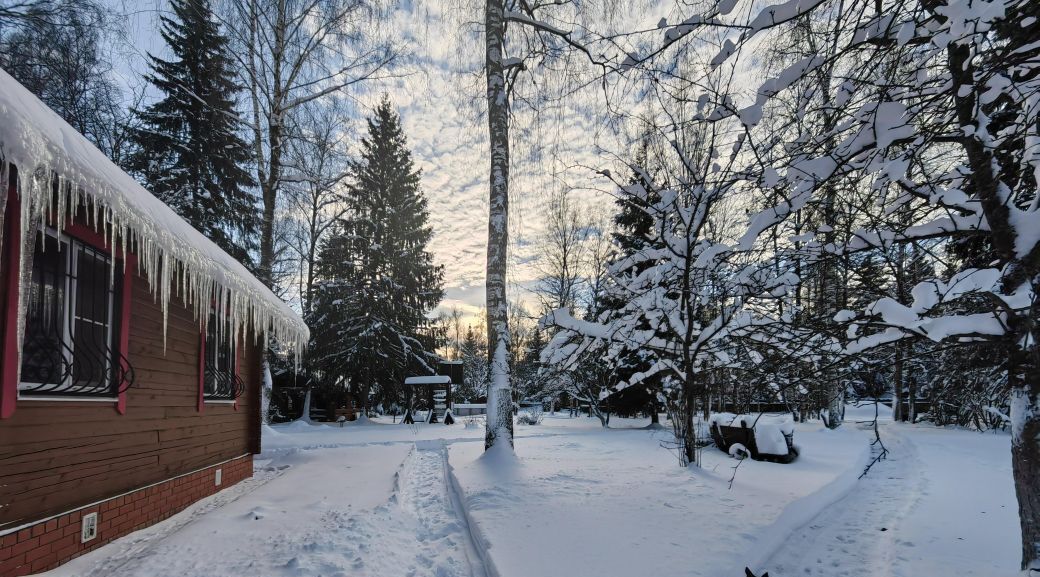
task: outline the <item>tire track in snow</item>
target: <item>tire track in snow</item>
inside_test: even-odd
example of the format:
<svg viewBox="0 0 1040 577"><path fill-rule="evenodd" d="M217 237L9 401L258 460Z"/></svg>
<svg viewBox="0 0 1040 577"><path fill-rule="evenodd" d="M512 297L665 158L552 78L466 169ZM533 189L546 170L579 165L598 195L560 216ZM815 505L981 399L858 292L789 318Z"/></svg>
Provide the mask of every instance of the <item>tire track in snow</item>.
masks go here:
<svg viewBox="0 0 1040 577"><path fill-rule="evenodd" d="M882 439L889 451L887 458L874 465L868 474L859 481L848 496L823 511L804 526L792 533L781 550L776 553L763 568L776 577L892 577L902 575L898 568L903 549L914 547L914 543L897 539L899 522L910 514L920 499L924 483L915 445L896 428L881 424Z"/></svg>

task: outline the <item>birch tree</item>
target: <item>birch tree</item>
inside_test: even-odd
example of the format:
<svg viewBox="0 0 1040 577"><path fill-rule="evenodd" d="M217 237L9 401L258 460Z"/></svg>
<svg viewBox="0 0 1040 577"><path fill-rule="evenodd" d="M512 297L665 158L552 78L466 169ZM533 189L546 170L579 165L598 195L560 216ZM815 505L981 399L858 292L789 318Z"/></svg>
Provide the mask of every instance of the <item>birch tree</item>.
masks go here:
<svg viewBox="0 0 1040 577"><path fill-rule="evenodd" d="M270 286L275 284L277 210L287 177L285 167L288 141L292 139L290 115L301 106L350 89L362 83L389 76L399 55L393 44L378 37L379 6L366 0L246 0L228 3L227 29L237 47L235 51L243 84L246 88L248 109L247 117L255 161L256 181L260 189L262 204L259 246L258 277Z"/></svg>
<svg viewBox="0 0 1040 577"><path fill-rule="evenodd" d="M485 446L488 450L501 441L512 448L513 433L511 399L508 305L506 290L509 235L510 124L512 116L512 99L523 72L576 57L604 68L586 43L597 38L582 21L594 8L591 4L577 0L532 1L526 0L485 0L483 21L485 57L484 64L490 156L489 179L489 212L486 287L490 376Z"/></svg>
<svg viewBox="0 0 1040 577"><path fill-rule="evenodd" d="M286 177L291 193L289 200L291 211L298 223L297 233L291 239L291 248L296 254L301 307L305 316L311 313L317 274L317 263L321 242L345 211L342 186L348 175L349 157L347 151L347 118L341 99L333 98L328 102L312 102L300 107L293 116L293 132L298 136L289 143Z"/></svg>

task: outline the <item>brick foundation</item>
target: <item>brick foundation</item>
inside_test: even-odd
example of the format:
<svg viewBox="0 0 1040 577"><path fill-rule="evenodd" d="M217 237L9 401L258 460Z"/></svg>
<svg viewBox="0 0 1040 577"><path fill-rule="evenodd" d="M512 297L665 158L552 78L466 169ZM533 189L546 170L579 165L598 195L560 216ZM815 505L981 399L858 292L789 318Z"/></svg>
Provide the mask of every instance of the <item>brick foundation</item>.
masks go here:
<svg viewBox="0 0 1040 577"><path fill-rule="evenodd" d="M175 478L45 520L0 537L0 577L15 577L48 570L116 539L170 517L195 502L252 476L253 469L252 456L247 455L230 461ZM93 512L98 512L97 537L85 543L81 542L81 517ZM221 486L215 486L215 472L218 468L222 470Z"/></svg>

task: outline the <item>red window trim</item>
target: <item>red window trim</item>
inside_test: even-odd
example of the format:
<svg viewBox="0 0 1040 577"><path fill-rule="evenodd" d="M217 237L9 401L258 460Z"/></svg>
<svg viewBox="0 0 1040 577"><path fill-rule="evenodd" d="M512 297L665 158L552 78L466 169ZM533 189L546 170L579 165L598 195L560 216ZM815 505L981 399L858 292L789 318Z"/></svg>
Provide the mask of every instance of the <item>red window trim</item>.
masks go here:
<svg viewBox="0 0 1040 577"><path fill-rule="evenodd" d="M10 180L4 224L3 265L5 284L3 288L3 369L0 380L0 420L13 416L18 398L17 346L22 337L18 333L16 320L19 298L18 274L12 274L12 266L19 266L21 246L12 240L20 238L21 224L20 198L15 188L16 180L13 176ZM64 234L107 254L125 262L121 290L119 340L120 354L128 357L130 319L134 270L136 266L136 255L118 248L114 252L104 237L89 227L68 220L63 230ZM127 390L122 390L118 395L115 405L116 412L122 416L127 411Z"/></svg>
<svg viewBox="0 0 1040 577"><path fill-rule="evenodd" d="M16 177L12 166L8 186L3 232L3 270L3 319L2 372L0 378L0 420L13 416L17 399L18 380L17 351L18 341L16 316L17 317L19 289L19 276L12 267L18 267L20 248L15 240L20 238L20 200L15 185Z"/></svg>
<svg viewBox="0 0 1040 577"><path fill-rule="evenodd" d="M198 368L199 374L197 392L197 411L204 414L205 406L207 401L205 397L205 351L207 336L205 330L200 329L200 336ZM240 378L240 356L242 352L242 346L240 342L236 342L234 354L235 360L234 375ZM238 396L233 401L232 405L234 410L238 411ZM217 405L217 401L210 400L209 402ZM224 404L227 402L221 402L218 404Z"/></svg>

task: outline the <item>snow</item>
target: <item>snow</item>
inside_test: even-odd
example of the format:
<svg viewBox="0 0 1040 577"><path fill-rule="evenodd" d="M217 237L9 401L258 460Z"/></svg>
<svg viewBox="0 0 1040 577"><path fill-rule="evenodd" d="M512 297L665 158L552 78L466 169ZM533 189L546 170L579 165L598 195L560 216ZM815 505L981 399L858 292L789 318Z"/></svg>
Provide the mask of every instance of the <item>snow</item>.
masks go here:
<svg viewBox="0 0 1040 577"><path fill-rule="evenodd" d="M46 214L56 213L58 227L64 226L66 215L81 202L87 207L88 222L114 246L129 250L137 255L139 269L163 305L164 325L169 303L175 288L192 308L200 322L206 322L211 304L216 301L219 314L227 314L234 327L230 339L250 328L256 338L266 330L277 341L299 353L309 338L308 329L300 317L238 262L195 229L123 171L79 133L4 71L0 69L0 174L13 165L19 169L19 193L23 201L23 222L41 222ZM72 205L66 205L66 194L50 195L50 177L57 175L62 189L72 188ZM23 225L23 233L30 228Z"/></svg>
<svg viewBox="0 0 1040 577"><path fill-rule="evenodd" d="M869 456L870 427L849 422L833 432L816 423L792 424L802 457L789 465L733 459L712 447L704 449L702 469L678 467L675 456L659 444L671 435L665 430L641 430L648 420L612 418L615 428L603 429L595 419L547 415L539 427L516 427L516 453L503 442L483 452L484 430L455 425L393 425L386 416L357 428L298 423L263 427L264 454L257 456L255 477L196 504L164 522L121 539L46 574L53 577L101 574L117 577L215 577L245 575L494 577L682 575L741 575L744 566L773 575L875 575L882 566L890 576L947 575L997 577L1017 575L1018 522L1010 471L1009 436L881 423L882 433L893 454L862 480L856 480ZM849 407L848 419L864 419L870 409Z"/></svg>
<svg viewBox="0 0 1040 577"><path fill-rule="evenodd" d="M419 376L407 377L405 380L405 385L422 385L445 384L451 384L451 377L442 375L432 375L430 376Z"/></svg>
<svg viewBox="0 0 1040 577"><path fill-rule="evenodd" d="M758 450L763 453L777 455L787 455L788 451L785 434L793 434L795 429L793 419L788 415L779 416L765 415L737 415L730 413L713 413L708 420L710 425L732 426L737 427L744 426L755 429L755 440Z"/></svg>
<svg viewBox="0 0 1040 577"><path fill-rule="evenodd" d="M748 557L779 530L771 527L790 503L824 489L844 472L857 470L864 456L862 438L853 431L814 430L804 430L808 456L790 465L743 461L731 490L727 484L735 461L716 449L705 449L703 470L679 468L675 456L657 445L671 433L660 431L610 429L594 434L537 437L517 441L516 450L520 464L506 473L481 463L481 447L463 442L450 446L451 463L472 520L480 527L497 574L529 577L567 575L627 576L634 575L671 575L682 567L692 575L726 575L742 569ZM696 547L688 539L696 534ZM537 503L537 515L529 509ZM552 427L551 418L543 426Z"/></svg>
<svg viewBox="0 0 1040 577"><path fill-rule="evenodd" d="M994 577L1017 575L1020 541L1017 508L1012 479L1008 436L894 423L883 417L880 424L882 437L891 455L876 465L846 498L790 535L785 547L763 565L777 575L872 577L879 574L895 577L916 577L924 575L948 575ZM846 419L873 420L873 405L847 409Z"/></svg>

